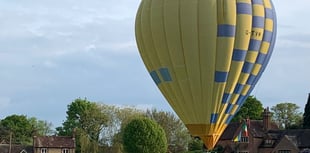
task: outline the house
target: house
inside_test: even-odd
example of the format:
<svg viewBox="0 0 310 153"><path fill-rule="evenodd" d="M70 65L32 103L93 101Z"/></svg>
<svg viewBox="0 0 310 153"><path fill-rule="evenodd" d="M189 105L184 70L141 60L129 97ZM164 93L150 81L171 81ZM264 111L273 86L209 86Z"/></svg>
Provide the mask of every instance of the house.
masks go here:
<svg viewBox="0 0 310 153"><path fill-rule="evenodd" d="M245 121L232 123L227 127L220 139L217 145L223 146L225 153L310 153L310 129L279 130L276 124L271 121L271 113L269 112L269 108L266 108L263 113L263 120L254 120L246 119Z"/></svg>
<svg viewBox="0 0 310 153"><path fill-rule="evenodd" d="M32 146L27 146L16 144L11 145L9 144L0 144L0 153L33 153L33 149Z"/></svg>
<svg viewBox="0 0 310 153"><path fill-rule="evenodd" d="M33 147L34 153L74 153L75 151L75 139L74 137L66 136L35 136L33 139Z"/></svg>
<svg viewBox="0 0 310 153"><path fill-rule="evenodd" d="M0 153L75 153L75 138L70 136L34 136L33 139L33 145L27 146L26 146L19 144L10 144L5 141L1 141L0 146Z"/></svg>

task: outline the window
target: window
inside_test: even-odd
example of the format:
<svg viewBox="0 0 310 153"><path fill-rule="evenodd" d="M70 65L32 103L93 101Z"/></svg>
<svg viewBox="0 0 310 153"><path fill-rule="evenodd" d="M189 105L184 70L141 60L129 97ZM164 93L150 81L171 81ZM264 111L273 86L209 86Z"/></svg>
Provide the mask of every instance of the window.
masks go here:
<svg viewBox="0 0 310 153"><path fill-rule="evenodd" d="M278 150L278 153L291 153L291 150Z"/></svg>
<svg viewBox="0 0 310 153"><path fill-rule="evenodd" d="M47 148L41 148L41 153L47 153Z"/></svg>
<svg viewBox="0 0 310 153"><path fill-rule="evenodd" d="M266 139L264 144L267 145L272 145L273 144L273 140L267 139Z"/></svg>
<svg viewBox="0 0 310 153"><path fill-rule="evenodd" d="M249 141L249 137L241 137L241 142L246 143L250 142Z"/></svg>
<svg viewBox="0 0 310 153"><path fill-rule="evenodd" d="M65 148L66 149L62 149L62 153L69 153L69 149Z"/></svg>

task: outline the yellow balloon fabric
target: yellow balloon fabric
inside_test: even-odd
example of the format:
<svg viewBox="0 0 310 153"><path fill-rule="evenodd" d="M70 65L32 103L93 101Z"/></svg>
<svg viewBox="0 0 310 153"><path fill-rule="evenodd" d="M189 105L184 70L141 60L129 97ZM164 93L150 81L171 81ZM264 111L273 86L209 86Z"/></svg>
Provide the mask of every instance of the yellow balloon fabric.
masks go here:
<svg viewBox="0 0 310 153"><path fill-rule="evenodd" d="M271 0L142 0L136 18L136 38L140 54L152 78L171 106L183 122L193 136L199 136L204 142L208 149L212 149L215 145L232 118L240 108L254 87L265 68L271 56L275 42L276 34L276 14Z"/></svg>

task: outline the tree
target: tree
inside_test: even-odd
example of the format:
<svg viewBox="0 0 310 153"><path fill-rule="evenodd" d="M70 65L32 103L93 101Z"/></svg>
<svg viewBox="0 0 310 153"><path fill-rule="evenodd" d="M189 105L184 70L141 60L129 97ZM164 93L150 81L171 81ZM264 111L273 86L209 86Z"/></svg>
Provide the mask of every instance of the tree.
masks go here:
<svg viewBox="0 0 310 153"><path fill-rule="evenodd" d="M167 138L169 152L173 153L177 153L185 151L191 138L189 133L182 121L178 118L174 114L170 112L158 111L155 109L151 109L153 110L147 110L146 112L146 116L152 119L158 123L164 130Z"/></svg>
<svg viewBox="0 0 310 153"><path fill-rule="evenodd" d="M310 129L310 92L309 95L307 103L305 106L304 110L303 119L303 128L308 129Z"/></svg>
<svg viewBox="0 0 310 153"><path fill-rule="evenodd" d="M293 103L284 102L286 103L281 103L276 105L271 108L273 114L273 118L274 120L282 130L283 129L297 128L301 126L302 118L302 113L298 111L299 108L300 107Z"/></svg>
<svg viewBox="0 0 310 153"><path fill-rule="evenodd" d="M53 127L52 123L51 123L47 121L39 120L36 118L34 117L32 117L27 120L29 121L31 125L34 130L35 133L33 134L38 135L45 136L54 134L55 131L52 130L52 125Z"/></svg>
<svg viewBox="0 0 310 153"><path fill-rule="evenodd" d="M1 119L0 126L0 135L5 138L4 139L8 140L10 139L10 135L12 135L12 142L14 143L27 144L31 144L32 142L32 137L34 130L34 129L25 115L10 115L12 116L8 116L2 120Z"/></svg>
<svg viewBox="0 0 310 153"><path fill-rule="evenodd" d="M101 138L101 143L109 147L113 146L113 148L119 150L123 150L122 147L122 136L123 128L133 119L143 116L144 112L135 108L136 107L119 107L106 105L102 104L101 106L101 110L106 114L107 114L108 118L107 126L103 128L102 132L101 133L102 137Z"/></svg>
<svg viewBox="0 0 310 153"><path fill-rule="evenodd" d="M75 131L77 141L76 148L76 152L79 153L89 147L88 145L91 145L92 147L96 147L98 148L100 143L100 139L99 137L102 129L106 126L107 120L107 115L102 112L100 107L97 103L91 102L86 99L82 99L78 98L69 105L68 106L67 116L66 121L65 120L62 127L57 127L56 129L58 133L58 135L71 136ZM94 149L94 153L99 150L98 149ZM85 138L90 139L86 141ZM84 144L80 144L83 143L84 141ZM88 143L91 142L93 143Z"/></svg>
<svg viewBox="0 0 310 153"><path fill-rule="evenodd" d="M167 142L164 130L157 123L150 119L146 118L140 118L138 119L134 119L124 128L123 139L124 150L128 153L166 153L167 149Z"/></svg>
<svg viewBox="0 0 310 153"><path fill-rule="evenodd" d="M263 107L262 103L257 99L253 96L249 96L246 100L244 104L242 105L240 109L237 113L232 120L232 122L237 122L248 117L251 119L256 120L261 120L262 118L261 113L262 113L264 108Z"/></svg>
<svg viewBox="0 0 310 153"><path fill-rule="evenodd" d="M203 145L204 145L202 140L200 138L194 137L193 137L188 145L188 150L189 152L187 153L202 153L203 151Z"/></svg>

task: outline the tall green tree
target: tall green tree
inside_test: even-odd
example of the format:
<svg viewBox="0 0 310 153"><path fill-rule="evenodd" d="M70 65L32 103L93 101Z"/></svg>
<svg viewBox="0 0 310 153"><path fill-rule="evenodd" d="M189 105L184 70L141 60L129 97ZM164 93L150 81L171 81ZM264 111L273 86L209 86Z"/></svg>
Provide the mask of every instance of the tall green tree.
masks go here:
<svg viewBox="0 0 310 153"><path fill-rule="evenodd" d="M100 143L100 139L99 137L102 129L106 126L107 120L107 115L102 112L100 107L97 103L91 102L86 99L82 99L78 98L70 104L68 105L67 116L66 120L63 122L63 126L61 127L57 127L56 129L58 133L58 135L70 136L74 134L75 132L77 146L76 148L76 152L79 153L84 153L80 151L82 151L89 147L88 145L93 145L91 146L98 145L95 147L99 147ZM93 142L92 143L88 143L88 141L83 141L86 139L85 138L89 139L89 142ZM85 144L81 144L81 143L85 142ZM80 148L83 147L85 148ZM92 152L95 153L97 152Z"/></svg>
<svg viewBox="0 0 310 153"><path fill-rule="evenodd" d="M308 129L310 129L310 92L308 98L308 99L304 109L303 120L303 128Z"/></svg>
<svg viewBox="0 0 310 153"><path fill-rule="evenodd" d="M293 103L285 102L284 103L280 103L275 106L274 105L271 109L273 114L273 119L281 129L283 129L297 128L301 127L302 121L302 114L299 110L300 107Z"/></svg>
<svg viewBox="0 0 310 153"><path fill-rule="evenodd" d="M249 96L246 100L244 104L242 105L240 109L232 120L232 122L237 122L248 117L253 120L261 120L262 118L261 113L262 113L264 108L263 107L262 103L255 97L253 96Z"/></svg>
<svg viewBox="0 0 310 153"><path fill-rule="evenodd" d="M174 153L178 153L187 150L187 148L188 144L191 139L190 135L183 122L172 113L171 112L159 111L157 109L153 109L151 110L147 110L146 112L146 116L154 120L164 129L167 139L169 152Z"/></svg>
<svg viewBox="0 0 310 153"><path fill-rule="evenodd" d="M123 141L124 149L127 153L166 153L167 151L167 142L166 138L165 133L161 126L159 125L154 121L148 118L140 118L138 119L134 119L128 123L124 129L123 137Z"/></svg>
<svg viewBox="0 0 310 153"><path fill-rule="evenodd" d="M10 134L12 137L12 142L14 143L27 144L31 144L32 142L32 136L34 132L34 129L29 121L25 115L10 115L12 116L8 116L2 120L1 119L0 126L0 134L4 139L9 140L10 138Z"/></svg>

